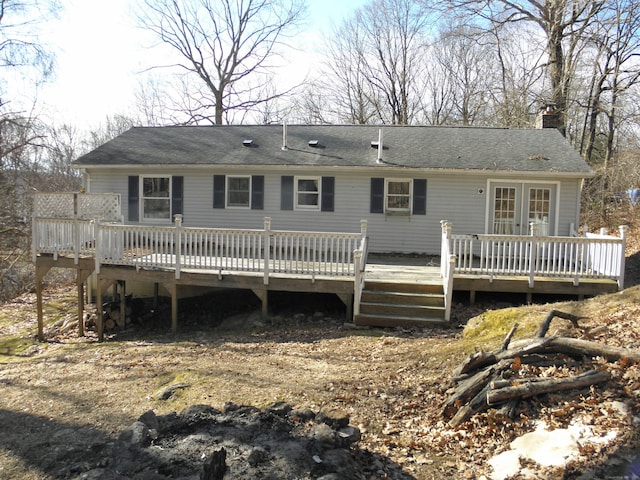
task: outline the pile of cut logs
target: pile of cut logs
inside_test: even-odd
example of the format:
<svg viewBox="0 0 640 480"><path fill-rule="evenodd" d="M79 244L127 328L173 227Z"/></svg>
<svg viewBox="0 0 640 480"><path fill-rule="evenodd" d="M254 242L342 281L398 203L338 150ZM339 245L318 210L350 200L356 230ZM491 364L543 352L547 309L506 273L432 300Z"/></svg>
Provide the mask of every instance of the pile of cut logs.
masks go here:
<svg viewBox="0 0 640 480"><path fill-rule="evenodd" d="M552 309L542 323L535 337L511 342L518 325L514 325L499 349L489 353L481 351L470 355L454 373L454 379L443 407L443 415L449 419L449 426L456 429L475 414L496 407L502 414L514 418L520 400L543 394L581 388L606 382L611 378L606 370L594 368L593 358L600 357L610 361L625 359L632 362L640 362L640 350L613 347L588 340L558 336L546 336L552 320L556 317L570 320L575 328L579 328L578 321L584 318ZM583 371L577 375L554 378L520 375L521 370L532 371L554 366L560 368L567 367L573 371ZM523 369L527 365L534 368Z"/></svg>

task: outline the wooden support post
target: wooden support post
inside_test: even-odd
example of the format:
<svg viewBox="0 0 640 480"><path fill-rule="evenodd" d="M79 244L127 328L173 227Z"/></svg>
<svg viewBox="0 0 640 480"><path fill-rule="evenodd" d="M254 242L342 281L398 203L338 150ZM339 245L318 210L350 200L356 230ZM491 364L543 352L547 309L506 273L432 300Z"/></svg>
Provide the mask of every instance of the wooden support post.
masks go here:
<svg viewBox="0 0 640 480"><path fill-rule="evenodd" d="M346 307L346 322L353 322L353 316L354 296L351 294L336 294L345 305Z"/></svg>
<svg viewBox="0 0 640 480"><path fill-rule="evenodd" d="M469 293L469 301L471 305L475 304L476 300L476 292L475 290L471 290Z"/></svg>
<svg viewBox="0 0 640 480"><path fill-rule="evenodd" d="M102 297L103 295L103 288L101 275L97 273L96 303L96 328L99 342L104 341L104 326L103 309L102 305L103 301Z"/></svg>
<svg viewBox="0 0 640 480"><path fill-rule="evenodd" d="M153 307L154 311L157 311L158 307L159 289L159 285L156 281L156 283L154 283L153 304Z"/></svg>
<svg viewBox="0 0 640 480"><path fill-rule="evenodd" d="M42 282L44 277L51 267L47 266L38 266L37 264L36 269L35 284L37 299L37 318L38 332L37 336L39 341L44 341L44 330L43 307L43 293Z"/></svg>
<svg viewBox="0 0 640 480"><path fill-rule="evenodd" d="M126 327L126 282L124 280L117 282L121 285L120 302L120 318L118 322L117 322L119 327L124 330Z"/></svg>
<svg viewBox="0 0 640 480"><path fill-rule="evenodd" d="M77 278L77 304L78 326L78 334L80 337L84 336L84 321L83 317L84 313L84 282L80 282ZM80 275L80 271L78 271L77 275Z"/></svg>
<svg viewBox="0 0 640 480"><path fill-rule="evenodd" d="M85 283L88 278L91 274L93 270L78 269L76 273L76 278L78 301L78 336L85 336L84 327L84 317L85 295Z"/></svg>
<svg viewBox="0 0 640 480"><path fill-rule="evenodd" d="M266 321L268 317L268 306L269 308L268 299L268 290L265 289L262 294L262 298L261 301L262 305L261 314L261 320Z"/></svg>
<svg viewBox="0 0 640 480"><path fill-rule="evenodd" d="M251 289L252 292L260 299L261 303L261 320L264 321L268 318L268 292L267 287L263 289Z"/></svg>
<svg viewBox="0 0 640 480"><path fill-rule="evenodd" d="M171 296L171 325L172 333L175 334L177 333L178 325L178 307L177 286L176 282L168 285L165 284L165 288L170 292Z"/></svg>

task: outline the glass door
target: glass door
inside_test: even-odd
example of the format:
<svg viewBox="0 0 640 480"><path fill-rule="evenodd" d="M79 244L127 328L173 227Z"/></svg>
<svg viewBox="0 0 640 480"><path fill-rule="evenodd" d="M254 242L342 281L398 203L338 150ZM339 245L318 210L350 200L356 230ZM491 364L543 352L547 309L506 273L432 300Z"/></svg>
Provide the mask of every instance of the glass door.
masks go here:
<svg viewBox="0 0 640 480"><path fill-rule="evenodd" d="M555 235L555 207L557 188L556 184L510 183L496 183L491 186L492 195L489 216L489 233L501 235L531 235L530 223L537 225L537 236Z"/></svg>

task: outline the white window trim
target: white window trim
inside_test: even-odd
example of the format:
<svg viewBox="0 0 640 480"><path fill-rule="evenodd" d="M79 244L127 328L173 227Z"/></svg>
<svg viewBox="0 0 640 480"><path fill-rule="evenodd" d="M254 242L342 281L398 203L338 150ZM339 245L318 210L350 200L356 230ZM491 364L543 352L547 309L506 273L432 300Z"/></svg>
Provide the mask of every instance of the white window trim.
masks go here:
<svg viewBox="0 0 640 480"><path fill-rule="evenodd" d="M139 217L142 223L164 223L171 224L173 216L172 213L172 200L173 196L172 189L172 175L159 175L147 174L145 175L140 175L139 180ZM149 218L145 217L144 204L144 199L155 199L159 199L168 200L169 204L169 219L161 218ZM168 179L169 193L168 197L144 197L144 180L149 178L164 178Z"/></svg>
<svg viewBox="0 0 640 480"><path fill-rule="evenodd" d="M322 178L319 176L294 176L294 210L315 211L321 211ZM317 194L318 200L317 205L300 205L298 202L298 192L299 194L298 186L300 180L310 180L318 182L318 190Z"/></svg>
<svg viewBox="0 0 640 480"><path fill-rule="evenodd" d="M252 186L252 180L251 175L225 175L225 208L234 209L247 210L251 208ZM231 178L245 178L249 179L249 196L247 205L229 205L229 197L230 191L229 184Z"/></svg>
<svg viewBox="0 0 640 480"><path fill-rule="evenodd" d="M385 178L384 199L384 209L385 213L398 214L412 214L413 184L413 179L403 178ZM388 194L389 196L388 187L390 182L398 182L409 183L409 192L408 194L409 202L408 208L388 208Z"/></svg>

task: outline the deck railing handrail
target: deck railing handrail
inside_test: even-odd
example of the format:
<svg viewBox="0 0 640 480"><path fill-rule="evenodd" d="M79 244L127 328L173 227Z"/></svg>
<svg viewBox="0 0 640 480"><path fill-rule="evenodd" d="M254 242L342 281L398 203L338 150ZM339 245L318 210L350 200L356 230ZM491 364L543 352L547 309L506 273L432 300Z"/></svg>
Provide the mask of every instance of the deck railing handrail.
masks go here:
<svg viewBox="0 0 640 480"><path fill-rule="evenodd" d="M490 280L497 276L528 276L529 284L532 288L537 277L569 278L577 286L582 279L612 279L618 283L618 287L622 290L624 283L624 256L627 226L620 226L620 237L601 235L589 235L582 237L563 237L537 236L536 225L531 224L531 235L503 235L489 234L467 235L451 235L450 242L452 252L456 257L454 272L458 274L471 274L488 276Z"/></svg>
<svg viewBox="0 0 640 480"><path fill-rule="evenodd" d="M281 273L316 276L354 277L360 266L356 261L354 252L363 250L363 239L366 235L366 221L358 233L271 230L271 220L266 217L264 229L204 228L182 226L182 217L177 215L175 224L166 226L113 223L104 223L99 220L90 221L54 218L33 218L33 259L40 253L75 256L76 264L80 255L95 256L95 271L99 274L101 265L119 265L140 268L166 268L175 269L176 279L185 270L224 272L263 272L266 285L271 275Z"/></svg>
<svg viewBox="0 0 640 480"><path fill-rule="evenodd" d="M451 317L451 309L453 294L453 289L454 269L456 258L452 253L451 248L451 239L452 225L447 221L442 219L441 224L442 235L441 248L441 259L440 264L443 283L445 310L444 320L448 322Z"/></svg>
<svg viewBox="0 0 640 480"><path fill-rule="evenodd" d="M354 253L354 258L356 267L355 271L354 288L354 307L353 311L354 317L360 314L360 308L362 293L364 289L366 278L366 268L368 253L367 220L361 220L361 236L359 248Z"/></svg>

